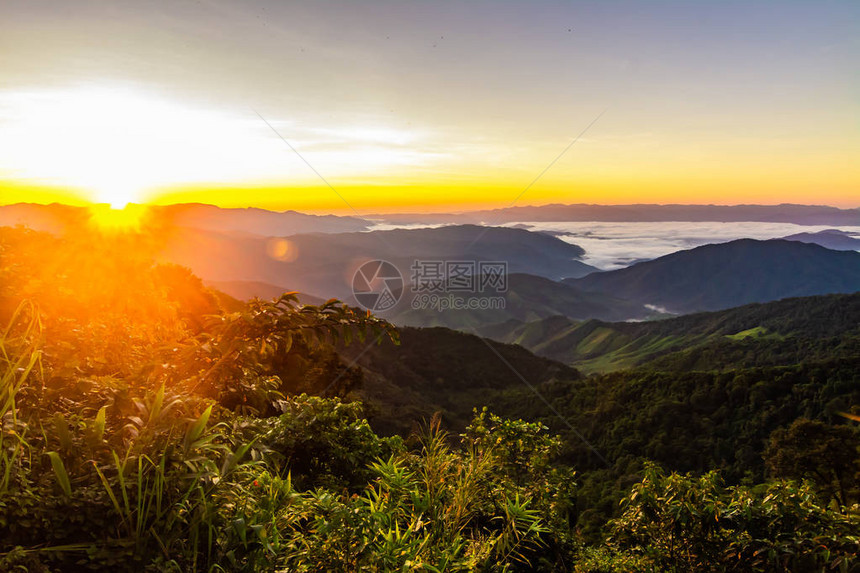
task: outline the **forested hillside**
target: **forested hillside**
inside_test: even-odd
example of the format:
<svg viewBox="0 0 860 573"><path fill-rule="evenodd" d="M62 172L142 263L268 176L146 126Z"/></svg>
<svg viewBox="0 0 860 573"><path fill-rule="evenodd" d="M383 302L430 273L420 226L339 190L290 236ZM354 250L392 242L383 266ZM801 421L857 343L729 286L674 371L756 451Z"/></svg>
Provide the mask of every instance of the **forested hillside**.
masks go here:
<svg viewBox="0 0 860 573"><path fill-rule="evenodd" d="M581 476L579 525L594 533L615 511L619 500L649 459L673 471L701 473L717 469L728 483L759 483L768 477L767 450L772 433L802 419L848 430L848 437L834 438L852 459L841 469L847 490L856 502L858 493L856 439L840 412L860 412L860 340L856 316L860 308L860 295L839 295L786 301L650 323L617 323L628 340L641 340L642 366L588 377L556 376L549 380L540 370L518 364L509 371L521 377L520 383L496 389L480 383L482 403L503 416L540 421L565 438L563 457ZM432 398L443 392L453 411L475 401L471 385L453 386L441 378L451 365L468 358L471 371L498 368L498 358L487 351L470 353L465 345L457 345L453 355L447 341L463 339L464 335L441 329L403 330L404 349L383 345L368 352L359 363L369 370L365 385L368 403L375 404L380 427L387 427L392 403L402 410L405 406L386 392L374 393L372 388L400 380L397 396L405 396L414 388L411 407L422 414L440 404ZM417 354L437 356L439 361L425 361L420 383L407 376L398 377L387 365ZM754 323L771 334L724 335ZM653 352L654 340L673 340L672 352ZM824 447L809 441L810 450Z"/></svg>
<svg viewBox="0 0 860 573"><path fill-rule="evenodd" d="M555 361L536 356L520 346L503 344L444 328L400 328L398 345L385 341L369 348L348 347L341 350L345 358L352 359L364 370L364 379L359 394L369 407L373 427L379 431L407 433L438 412L448 428L461 432L471 419L474 409L488 405L487 398L502 390L523 388L522 373L528 373L528 381L535 384L560 380L575 380L582 377L578 371Z"/></svg>
<svg viewBox="0 0 860 573"><path fill-rule="evenodd" d="M806 325L829 346L813 347L810 360L789 364L693 371L677 361L591 377L519 347L439 328L397 330L385 321L332 300L316 306L300 305L292 293L271 301L241 302L209 289L185 268L154 263L146 236L129 235L109 241L85 228L61 238L22 229L0 228L0 416L4 428L0 453L0 571L96 571L657 571L858 570L858 429L843 413L857 413L860 361L849 343L856 330L849 319L825 320L787 300L782 319L769 311L755 324L786 336ZM812 308L853 308L853 298L808 300ZM725 318L725 328L747 325ZM723 331L702 325L702 334Z"/></svg>
<svg viewBox="0 0 860 573"><path fill-rule="evenodd" d="M693 314L660 321L611 323L594 320L578 322L560 316L527 323L511 321L479 329L480 334L501 341L520 344L539 354L570 364L587 372L602 372L654 363L653 368L691 370L731 369L744 366L790 365L804 361L826 359L834 355L857 355L860 351L860 294L795 298L764 304L754 304L718 312Z"/></svg>

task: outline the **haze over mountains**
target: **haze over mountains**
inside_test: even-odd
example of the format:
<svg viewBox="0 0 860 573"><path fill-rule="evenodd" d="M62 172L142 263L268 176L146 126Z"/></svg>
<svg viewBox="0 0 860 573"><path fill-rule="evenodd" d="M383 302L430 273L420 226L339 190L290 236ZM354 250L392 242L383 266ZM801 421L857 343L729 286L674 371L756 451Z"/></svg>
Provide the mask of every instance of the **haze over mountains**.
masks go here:
<svg viewBox="0 0 860 573"><path fill-rule="evenodd" d="M553 237L517 229L480 227L468 225L426 229L329 234L319 233L291 235L282 242L257 236L228 234L182 228L172 236L163 253L163 259L189 267L197 274L211 281L258 281L318 296L352 299L352 280L358 267L366 261L380 259L391 262L399 269L405 281L410 281L410 270L415 260L505 261L511 273L525 273L557 279L567 276L583 276L597 269L577 260L584 254L581 248ZM282 254L272 253L272 242L285 250Z"/></svg>
<svg viewBox="0 0 860 573"><path fill-rule="evenodd" d="M368 222L357 217L326 215L320 216L291 211L279 212L256 208L224 208L211 205L194 203L159 206L147 206L148 216L154 225L186 227L209 231L246 233L262 236L280 236L307 232L326 233L364 231L369 228ZM88 208L56 204L47 205L24 203L0 206L0 226L25 225L36 230L61 233L66 227L85 223L90 216Z"/></svg>
<svg viewBox="0 0 860 573"><path fill-rule="evenodd" d="M502 209L472 211L457 213L390 213L361 216L319 216L291 211L278 212L255 208L232 209L193 203L149 207L156 216L171 219L180 225L211 230L235 230L268 236L285 235L308 232L343 232L367 230L375 224L473 224L496 225L521 222L560 221L576 222L591 221L622 222L775 222L803 225L860 226L860 208L842 209L836 207L786 204L776 205L611 205L576 204L511 207ZM34 228L59 224L86 215L86 208L54 204L20 203L0 206L0 225L26 224Z"/></svg>
<svg viewBox="0 0 860 573"><path fill-rule="evenodd" d="M860 291L859 210L812 206L556 205L437 215L382 215L369 218L310 215L293 211L279 213L260 209L225 209L209 205L187 204L150 207L146 224L158 229L163 243L158 259L186 266L212 286L241 300L253 297L272 298L287 290L299 291L308 304L334 297L355 305L351 284L357 268L368 260L386 260L398 267L407 290L399 304L381 315L400 325L448 327L480 333L502 324L523 324L548 319L547 332L562 324L553 316L580 322L591 318L609 321L641 320L800 296ZM414 261L505 261L509 275L507 290L498 294L504 308L414 309L410 290ZM535 221L605 221L648 221L648 236L638 237L635 231L615 242L615 251L644 247L656 230L674 238L659 248L675 252L658 258L628 256L623 268L602 272L587 263L609 240L598 232L546 229ZM19 204L0 207L0 225L22 224L56 233L85 223L90 213L83 207ZM748 226L716 221L770 221L759 225L798 229L798 224L813 225L810 232L794 233L781 240L728 240ZM711 226L724 225L711 244L691 249L684 247L683 233L704 229L688 242L700 245ZM490 227L459 223L476 220L506 223L508 227ZM465 302L477 302L483 293L458 293ZM840 225L850 230L833 229L817 230L821 224ZM399 221L420 225L416 228L395 228ZM806 243L822 243L841 252ZM711 221L693 225L689 221Z"/></svg>
<svg viewBox="0 0 860 573"><path fill-rule="evenodd" d="M351 216L315 215L291 211L278 212L255 208L233 208L227 209L205 204L176 204L156 208L159 215L170 221L174 225L212 231L233 231L249 233L264 236L278 236L288 234L311 233L336 233L364 231L368 229L368 223L363 219Z"/></svg>
<svg viewBox="0 0 860 573"><path fill-rule="evenodd" d="M635 205L553 204L554 205L512 207L452 214L440 213L425 214L421 213L388 214L372 215L370 219L403 224L430 223L467 223L498 224L528 221L589 221L634 222L707 221L736 222L746 221L794 223L804 225L860 225L860 209L840 209L835 207L786 204L776 205L669 205L639 204Z"/></svg>

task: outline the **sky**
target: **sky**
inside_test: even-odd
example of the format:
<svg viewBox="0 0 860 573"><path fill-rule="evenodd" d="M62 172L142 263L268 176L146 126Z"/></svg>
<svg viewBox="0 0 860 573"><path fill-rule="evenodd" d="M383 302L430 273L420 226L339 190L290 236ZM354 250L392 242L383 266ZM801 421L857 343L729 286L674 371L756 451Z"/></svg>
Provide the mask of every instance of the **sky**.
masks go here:
<svg viewBox="0 0 860 573"><path fill-rule="evenodd" d="M334 213L455 210L546 203L797 203L860 207L860 4L856 2L384 2L186 1L4 0L0 6L0 203L21 202L195 202Z"/></svg>

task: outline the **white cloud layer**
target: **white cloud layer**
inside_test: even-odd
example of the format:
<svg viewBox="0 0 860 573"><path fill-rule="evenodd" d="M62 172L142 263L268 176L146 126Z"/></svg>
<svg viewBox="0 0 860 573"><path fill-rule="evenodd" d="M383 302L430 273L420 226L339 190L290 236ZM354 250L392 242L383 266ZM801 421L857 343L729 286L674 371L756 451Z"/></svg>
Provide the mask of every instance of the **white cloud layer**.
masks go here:
<svg viewBox="0 0 860 573"><path fill-rule="evenodd" d="M625 267L637 261L651 259L706 244L726 242L742 238L749 238L762 240L778 238L802 232L811 233L833 228L832 226L809 226L786 223L740 222L570 222L522 222L532 231L545 231L570 234L557 235L560 239L583 247L587 251L583 261L604 270L610 270ZM860 226L848 227L844 226L839 228L847 232L860 234Z"/></svg>

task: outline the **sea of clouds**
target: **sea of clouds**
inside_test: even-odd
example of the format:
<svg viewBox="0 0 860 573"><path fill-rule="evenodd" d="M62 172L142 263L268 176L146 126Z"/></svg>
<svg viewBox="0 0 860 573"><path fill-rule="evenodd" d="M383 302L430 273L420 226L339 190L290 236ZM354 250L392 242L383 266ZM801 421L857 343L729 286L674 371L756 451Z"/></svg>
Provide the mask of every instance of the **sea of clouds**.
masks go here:
<svg viewBox="0 0 860 573"><path fill-rule="evenodd" d="M506 225L552 234L565 241L581 246L586 252L583 261L603 270L610 270L628 266L633 263L656 258L681 250L689 249L705 244L726 242L742 238L749 238L761 240L779 238L798 233L812 233L834 228L830 226L813 226L784 223L740 222L521 222ZM860 226L841 226L841 230L860 237Z"/></svg>
<svg viewBox="0 0 860 573"><path fill-rule="evenodd" d="M749 238L763 240L780 238L799 233L812 233L835 228L831 226L816 226L787 223L743 222L536 222L525 221L506 223L501 226L525 229L534 232L544 232L581 247L587 252L582 261L603 270L612 270L706 244L721 243L743 238ZM424 224L420 223L404 224L379 223L372 225L371 230L438 228L448 224ZM839 230L860 238L860 226L840 226Z"/></svg>

